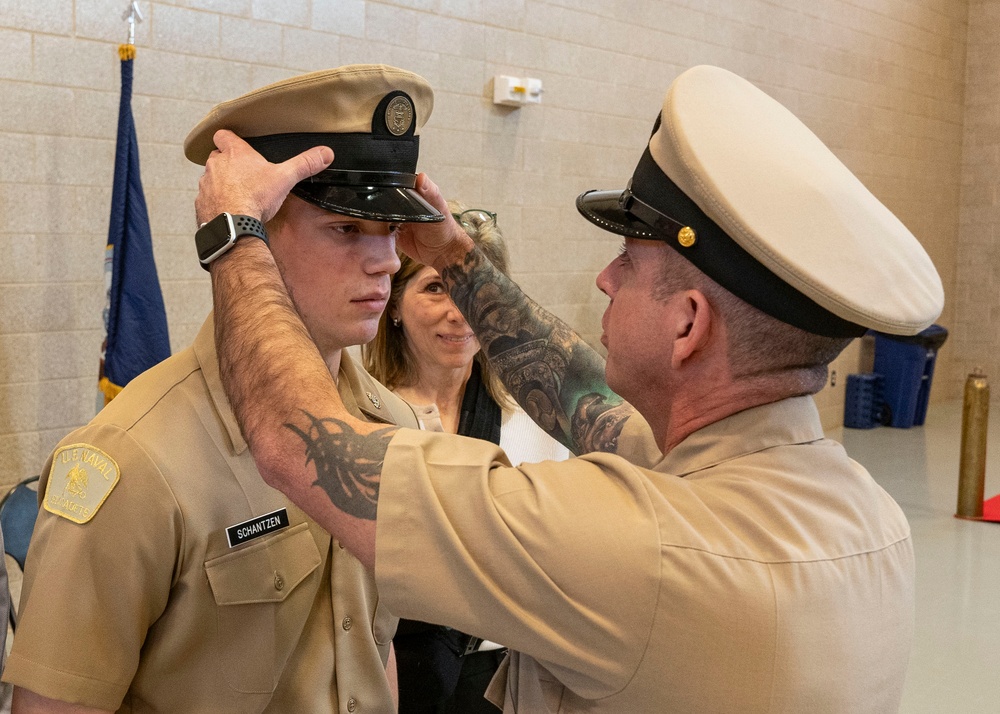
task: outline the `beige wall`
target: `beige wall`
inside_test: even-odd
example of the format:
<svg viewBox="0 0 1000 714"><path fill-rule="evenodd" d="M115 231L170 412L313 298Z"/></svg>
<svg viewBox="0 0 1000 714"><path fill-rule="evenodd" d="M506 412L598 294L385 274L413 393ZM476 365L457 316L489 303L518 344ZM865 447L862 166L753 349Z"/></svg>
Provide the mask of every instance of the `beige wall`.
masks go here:
<svg viewBox="0 0 1000 714"><path fill-rule="evenodd" d="M210 306L209 285L192 252L193 197L199 169L185 163L179 144L212 104L286 76L345 63L382 62L421 72L436 89L436 109L423 134L422 165L450 195L496 211L512 245L514 274L532 295L595 341L605 300L592 285L595 274L617 250L617 241L577 217L572 201L582 189L622 187L643 148L666 87L682 69L697 63L714 63L746 76L798 113L920 238L940 268L951 299L957 272L965 282L940 322L969 331L953 341L958 354L998 355L992 341L971 325L975 299L1000 264L981 258L997 227L997 97L997 0L491 0L142 0L133 105L158 263L175 351L189 342ZM0 0L0 306L0 483L37 472L54 441L93 415L103 296L102 280L119 86L116 46L126 38L122 0ZM543 105L514 109L494 106L488 97L493 74L540 77L545 89ZM818 397L827 424L841 418L844 376L857 368L857 348L837 362L838 385ZM941 355L935 397L956 395L960 379L946 348ZM962 166L966 171L962 242L958 242ZM970 96L964 105L967 43L971 39ZM970 122L963 165L962 125L966 103Z"/></svg>
<svg viewBox="0 0 1000 714"><path fill-rule="evenodd" d="M962 157L962 187L959 237L956 246L956 288L954 292L954 339L951 352L955 365L951 375L950 391L957 392L967 374L980 365L994 381L993 393L997 392L996 379L1000 374L1000 231L1000 31L1000 0L969 0L969 47L966 78L965 127Z"/></svg>

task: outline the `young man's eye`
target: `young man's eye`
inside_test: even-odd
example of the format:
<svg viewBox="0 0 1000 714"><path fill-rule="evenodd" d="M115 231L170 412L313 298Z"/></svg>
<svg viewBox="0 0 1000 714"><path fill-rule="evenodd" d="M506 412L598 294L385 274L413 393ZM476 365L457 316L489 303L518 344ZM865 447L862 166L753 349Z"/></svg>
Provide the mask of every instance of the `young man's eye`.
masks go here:
<svg viewBox="0 0 1000 714"><path fill-rule="evenodd" d="M342 224L332 224L331 229L335 232L346 235L356 233L360 230L357 224L349 223L344 223Z"/></svg>

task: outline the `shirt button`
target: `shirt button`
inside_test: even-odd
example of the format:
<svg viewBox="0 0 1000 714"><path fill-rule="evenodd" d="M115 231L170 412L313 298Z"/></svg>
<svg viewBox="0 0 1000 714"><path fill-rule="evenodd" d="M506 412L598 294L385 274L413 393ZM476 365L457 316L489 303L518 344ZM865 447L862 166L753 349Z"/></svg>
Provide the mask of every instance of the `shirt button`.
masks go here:
<svg viewBox="0 0 1000 714"><path fill-rule="evenodd" d="M348 616L343 619L342 626L345 631L349 631L353 624L352 617Z"/></svg>
<svg viewBox="0 0 1000 714"><path fill-rule="evenodd" d="M347 708L349 712L354 712L357 707L356 701L353 697L348 699Z"/></svg>
<svg viewBox="0 0 1000 714"><path fill-rule="evenodd" d="M284 587L284 581L281 575L278 571L275 571L274 578L274 586L276 590L281 591Z"/></svg>

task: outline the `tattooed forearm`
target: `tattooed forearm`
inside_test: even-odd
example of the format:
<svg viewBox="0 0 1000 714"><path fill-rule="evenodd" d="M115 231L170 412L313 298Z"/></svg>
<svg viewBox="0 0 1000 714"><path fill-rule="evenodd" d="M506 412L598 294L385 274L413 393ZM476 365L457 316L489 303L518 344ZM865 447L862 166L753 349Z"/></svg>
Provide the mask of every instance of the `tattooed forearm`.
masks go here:
<svg viewBox="0 0 1000 714"><path fill-rule="evenodd" d="M632 408L608 388L604 376L604 360L564 323L531 300L477 250L473 250L458 264L445 268L442 274L453 299L475 332L485 354L513 397L544 430L578 454L594 451L614 451L623 420L632 413Z"/></svg>
<svg viewBox="0 0 1000 714"><path fill-rule="evenodd" d="M299 436L305 444L306 464L314 463L317 477L314 484L324 489L334 504L342 511L361 519L374 521L376 517L382 466L389 443L398 428L390 427L365 435L359 434L343 421L331 418L320 418L303 411L308 423L304 428L288 422L284 426Z"/></svg>

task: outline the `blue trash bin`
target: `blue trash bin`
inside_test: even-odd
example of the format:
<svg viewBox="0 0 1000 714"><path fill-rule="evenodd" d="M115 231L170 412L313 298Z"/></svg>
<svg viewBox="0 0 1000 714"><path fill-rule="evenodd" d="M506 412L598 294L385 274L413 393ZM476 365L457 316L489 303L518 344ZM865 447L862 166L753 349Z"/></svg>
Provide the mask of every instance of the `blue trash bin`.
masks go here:
<svg viewBox="0 0 1000 714"><path fill-rule="evenodd" d="M947 338L947 329L939 325L934 325L913 336L891 335L875 332L875 349L874 372L883 375L882 393L883 401L882 422L893 427L904 428L924 424L937 353Z"/></svg>

